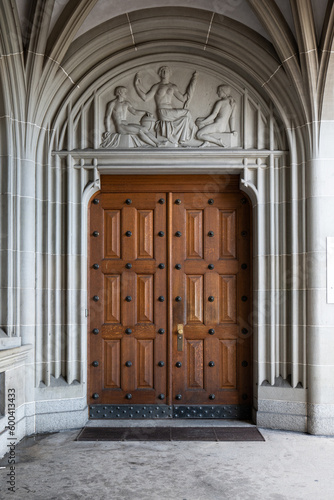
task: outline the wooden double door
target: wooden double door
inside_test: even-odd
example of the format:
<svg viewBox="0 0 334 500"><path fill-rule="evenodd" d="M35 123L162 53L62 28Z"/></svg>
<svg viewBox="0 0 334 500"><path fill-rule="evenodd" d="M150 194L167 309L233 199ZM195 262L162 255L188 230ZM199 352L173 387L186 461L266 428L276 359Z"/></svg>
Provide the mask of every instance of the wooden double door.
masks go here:
<svg viewBox="0 0 334 500"><path fill-rule="evenodd" d="M95 196L90 207L89 228L89 404L176 405L251 405L252 378L250 313L251 309L250 276L250 207L245 195L238 190L239 176L214 177L210 176L104 176L101 191Z"/></svg>

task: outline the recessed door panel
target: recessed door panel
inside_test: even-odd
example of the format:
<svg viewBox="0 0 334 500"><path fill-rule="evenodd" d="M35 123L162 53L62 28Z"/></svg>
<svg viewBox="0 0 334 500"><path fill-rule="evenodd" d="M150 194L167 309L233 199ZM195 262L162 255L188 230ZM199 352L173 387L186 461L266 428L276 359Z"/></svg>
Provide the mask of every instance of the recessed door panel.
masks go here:
<svg viewBox="0 0 334 500"><path fill-rule="evenodd" d="M187 249L187 259L203 259L203 210L187 210L186 213L187 229L186 233Z"/></svg>
<svg viewBox="0 0 334 500"><path fill-rule="evenodd" d="M223 389L236 389L236 377L237 373L236 369L237 355L237 343L236 338L232 340L220 340L220 357L219 361L220 373L220 387Z"/></svg>
<svg viewBox="0 0 334 500"><path fill-rule="evenodd" d="M188 377L187 388L190 389L198 388L202 389L204 386L204 372L203 368L204 344L204 340L192 340L188 339L186 343L187 359L187 371Z"/></svg>
<svg viewBox="0 0 334 500"><path fill-rule="evenodd" d="M105 299L104 303L105 319L105 323L120 323L121 319L121 309L120 305L121 299L120 295L121 287L121 279L120 275L105 275L104 280Z"/></svg>
<svg viewBox="0 0 334 500"><path fill-rule="evenodd" d="M153 388L154 382L153 378L154 370L154 339L137 339L137 370L138 388Z"/></svg>
<svg viewBox="0 0 334 500"><path fill-rule="evenodd" d="M219 296L219 323L235 323L236 321L237 300L236 293L237 283L237 279L236 275L220 275L219 278L220 283Z"/></svg>
<svg viewBox="0 0 334 500"><path fill-rule="evenodd" d="M188 275L187 278L187 324L203 323L203 302L204 284L204 280L202 275Z"/></svg>
<svg viewBox="0 0 334 500"><path fill-rule="evenodd" d="M137 210L138 224L137 222L138 232L137 238L138 252L137 250L138 259L153 259L154 238L153 231L153 210Z"/></svg>
<svg viewBox="0 0 334 500"><path fill-rule="evenodd" d="M108 340L104 342L104 386L108 388L115 388L119 389L121 381L120 364L120 357L121 349L120 340Z"/></svg>
<svg viewBox="0 0 334 500"><path fill-rule="evenodd" d="M237 257L236 252L237 243L236 240L236 210L220 210L219 217L220 215L220 259L234 259Z"/></svg>
<svg viewBox="0 0 334 500"><path fill-rule="evenodd" d="M137 323L153 323L154 299L153 291L154 289L153 285L154 275L137 275Z"/></svg>
<svg viewBox="0 0 334 500"><path fill-rule="evenodd" d="M104 237L105 245L105 254L106 258L113 259L120 259L120 246L121 240L120 236L121 224L121 214L120 210L105 210L104 215L105 239Z"/></svg>

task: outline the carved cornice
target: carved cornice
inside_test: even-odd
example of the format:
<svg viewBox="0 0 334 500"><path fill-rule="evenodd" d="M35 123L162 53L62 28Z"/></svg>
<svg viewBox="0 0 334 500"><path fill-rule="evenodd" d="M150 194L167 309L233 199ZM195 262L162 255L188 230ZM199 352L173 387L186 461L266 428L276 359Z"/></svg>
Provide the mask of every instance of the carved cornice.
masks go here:
<svg viewBox="0 0 334 500"><path fill-rule="evenodd" d="M99 180L101 175L146 175L165 174L169 175L182 174L203 174L222 175L235 174L240 175L240 189L250 196L253 206L264 201L264 193L259 193L258 186L258 172L265 171L276 162L283 165L288 154L288 151L252 150L223 150L219 148L202 150L198 149L142 149L138 149L90 150L55 151L51 154L62 159L64 167L76 170L83 170L88 171L92 180L86 187L84 198L88 200L100 187Z"/></svg>
<svg viewBox="0 0 334 500"><path fill-rule="evenodd" d="M0 372L5 371L8 367L13 368L13 367L23 363L27 359L33 348L33 346L29 344L19 347L0 351Z"/></svg>
<svg viewBox="0 0 334 500"><path fill-rule="evenodd" d="M197 148L177 149L161 149L157 150L148 148L138 149L110 150L92 150L53 151L52 155L62 158L71 158L73 168L97 169L102 174L122 173L126 174L135 173L158 173L209 173L226 173L240 171L246 168L255 168L267 166L269 156L281 157L286 155L287 151L253 150L222 150L222 148L201 150Z"/></svg>

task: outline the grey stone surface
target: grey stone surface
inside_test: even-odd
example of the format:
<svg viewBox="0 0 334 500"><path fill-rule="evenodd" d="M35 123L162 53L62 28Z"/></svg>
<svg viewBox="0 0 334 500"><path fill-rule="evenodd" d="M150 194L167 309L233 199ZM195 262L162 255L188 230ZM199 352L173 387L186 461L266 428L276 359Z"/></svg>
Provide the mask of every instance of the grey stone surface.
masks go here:
<svg viewBox="0 0 334 500"><path fill-rule="evenodd" d="M42 385L40 387L35 389L35 398L36 402L42 402L41 408L43 408L43 402L46 402L47 406L49 401L53 401L57 406L57 400L61 405L63 401L69 401L69 405L71 400L80 400L84 397L86 397L86 386L77 382L69 385L63 379L61 383L57 378L55 384L50 384L49 388ZM83 378L85 381L86 375L84 372Z"/></svg>
<svg viewBox="0 0 334 500"><path fill-rule="evenodd" d="M65 411L56 413L51 413L37 414L35 418L35 428L37 433L51 432L76 428L84 426L88 419L88 409L81 410L75 411L66 411L64 407Z"/></svg>
<svg viewBox="0 0 334 500"><path fill-rule="evenodd" d="M158 442L75 442L78 431L64 432L27 438L17 446L16 483L17 487L14 495L2 488L1 499L14 498L18 500L69 500L85 498L121 500L216 500L220 499L235 500L315 500L331 500L333 496L334 480L332 470L334 455L334 438L325 438L285 432L260 429L266 442ZM8 469L0 468L0 478L4 479ZM8 467L6 457L0 461L0 467Z"/></svg>
<svg viewBox="0 0 334 500"><path fill-rule="evenodd" d="M287 401L293 402L291 401L301 402L305 403L307 400L307 390L298 388L299 389L281 387L265 386L261 385L258 389L258 398L264 400Z"/></svg>
<svg viewBox="0 0 334 500"><path fill-rule="evenodd" d="M329 418L333 416L334 410L334 405L332 404L315 404L309 403L308 406L308 415L312 418Z"/></svg>
<svg viewBox="0 0 334 500"><path fill-rule="evenodd" d="M314 404L308 403L308 432L312 434L321 435L334 435L334 404Z"/></svg>
<svg viewBox="0 0 334 500"><path fill-rule="evenodd" d="M302 403L285 401L265 400L258 400L258 410L261 412L267 412L283 414L290 415L290 414L307 416L307 403Z"/></svg>
<svg viewBox="0 0 334 500"><path fill-rule="evenodd" d="M25 417L21 419L16 419L15 424L15 437L16 439L15 443L19 443L21 439L23 439L27 434L27 430ZM12 441L12 436L9 435L8 431L0 432L0 455L1 457L8 452L8 443ZM7 417L2 417L0 420L0 429L1 429L8 425ZM32 432L33 434L35 430L33 428ZM2 485L1 487L1 493L2 491ZM1 485L1 480L0 483Z"/></svg>
<svg viewBox="0 0 334 500"><path fill-rule="evenodd" d="M283 429L286 431L307 432L307 417L303 415L297 414L289 414L265 412L257 412L256 422L258 426L265 428L272 429Z"/></svg>
<svg viewBox="0 0 334 500"><path fill-rule="evenodd" d="M87 409L87 404L86 397L81 398L72 398L57 400L40 401L36 401L36 412L40 414L55 413L69 411L69 412Z"/></svg>
<svg viewBox="0 0 334 500"><path fill-rule="evenodd" d="M319 417L313 416L313 417L308 419L308 427L307 429L310 434L319 435L323 435L327 436L330 435L334 435L334 419L333 417L327 418L323 417Z"/></svg>

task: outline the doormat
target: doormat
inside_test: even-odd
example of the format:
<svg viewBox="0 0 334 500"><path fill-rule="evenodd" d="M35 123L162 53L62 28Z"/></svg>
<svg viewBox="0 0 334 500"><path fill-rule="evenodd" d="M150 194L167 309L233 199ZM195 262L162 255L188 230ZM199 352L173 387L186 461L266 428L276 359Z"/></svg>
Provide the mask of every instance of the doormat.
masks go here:
<svg viewBox="0 0 334 500"><path fill-rule="evenodd" d="M84 427L77 436L76 441L175 441L212 441L216 442L227 441L266 441L256 427L159 427Z"/></svg>

